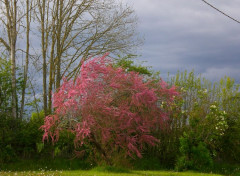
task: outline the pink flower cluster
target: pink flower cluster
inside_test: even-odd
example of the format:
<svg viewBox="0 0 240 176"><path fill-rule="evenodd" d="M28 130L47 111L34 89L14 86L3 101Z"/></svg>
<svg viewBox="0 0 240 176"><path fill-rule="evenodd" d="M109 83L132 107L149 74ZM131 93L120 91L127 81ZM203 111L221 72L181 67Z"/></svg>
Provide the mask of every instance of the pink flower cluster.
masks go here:
<svg viewBox="0 0 240 176"><path fill-rule="evenodd" d="M44 131L43 140L48 139L49 134L54 142L58 139L59 130L67 129L75 134L75 144L76 146L93 141L98 143L106 152L110 153L117 149L124 151L130 156L136 155L141 158L141 152L146 144L154 145L159 141L151 133L156 129L166 126L167 119L169 111L158 106L157 101L163 101L170 106L178 94L174 87L170 87L163 81L149 80L144 82L144 77L135 72L127 72L121 68L117 68L113 67L111 60L105 56L97 58L91 59L87 61L82 65L80 73L76 81L71 81L64 80L62 85L53 97L53 105L55 109L55 114L46 117L45 124L41 127Z"/></svg>

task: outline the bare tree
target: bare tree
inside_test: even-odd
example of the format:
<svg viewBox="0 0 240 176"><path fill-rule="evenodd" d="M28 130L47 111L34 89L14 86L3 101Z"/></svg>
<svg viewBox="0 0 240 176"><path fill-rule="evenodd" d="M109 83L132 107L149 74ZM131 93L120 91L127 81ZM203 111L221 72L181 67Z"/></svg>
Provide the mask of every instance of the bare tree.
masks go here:
<svg viewBox="0 0 240 176"><path fill-rule="evenodd" d="M30 33L31 13L33 8L32 1L26 0L18 1L20 0L0 0L0 21L3 25L2 29L8 34L4 37L0 37L0 43L4 46L7 53L10 57L11 63L11 75L12 87L12 115L16 118L20 112L19 118L23 117L25 102L25 94L27 85L28 73L29 61L30 43L30 39L29 37ZM23 62L25 61L23 73L23 79L21 103L20 109L18 111L18 102L17 85L17 81L16 70L17 60L16 56L18 50L21 50L24 54L25 57ZM24 40L26 43L26 51L21 48L17 48L17 40L26 37ZM21 29L27 32L21 34Z"/></svg>
<svg viewBox="0 0 240 176"><path fill-rule="evenodd" d="M140 44L140 40L137 40L135 28L136 26L136 18L133 11L130 7L117 3L113 0L38 0L38 10L36 10L36 15L38 20L41 33L42 41L41 48L42 46L43 70L43 85L44 107L46 113L46 106L50 114L51 110L51 92L59 87L63 77L71 78L76 76L80 69L81 64L89 57L103 54L109 52L114 55L133 53L132 49L136 46ZM47 70L49 74L48 85L48 106L47 103L46 84L47 77ZM49 66L45 64L49 62Z"/></svg>
<svg viewBox="0 0 240 176"><path fill-rule="evenodd" d="M25 15L26 19L26 43L25 62L23 78L24 77L23 81L22 94L21 106L20 117L20 118L24 118L23 117L25 102L25 95L28 78L28 75L29 59L30 40L29 36L30 34L30 28L32 13L32 5L33 7L32 0L30 3L29 0L26 0L26 11Z"/></svg>
<svg viewBox="0 0 240 176"><path fill-rule="evenodd" d="M45 115L47 114L47 50L49 42L48 40L49 38L49 24L48 22L49 14L48 12L50 7L49 6L50 1L42 0L37 0L38 14L36 14L37 19L41 26L40 27L41 35L41 39L42 57L42 61L43 81L43 107Z"/></svg>
<svg viewBox="0 0 240 176"><path fill-rule="evenodd" d="M40 65L42 72L43 96L43 107L45 114L51 113L52 93L59 88L63 77L74 78L79 72L82 63L91 56L101 55L109 52L113 57L118 55L131 54L134 52L131 50L141 43L137 38L135 29L136 25L136 18L132 9L129 7L113 0L21 0L0 0L3 5L1 8L0 19L4 25L8 39L0 37L0 44L5 47L9 54L11 59L12 68L12 85L13 91L12 95L13 103L13 116L17 118L17 104L16 81L16 42L19 37L19 28L23 25L26 48L25 52L24 80L20 116L22 117L24 111L25 97L29 66L30 43L38 43L34 41L40 39L41 43L41 50L39 54L41 59L41 64L37 64ZM38 26L39 32L34 31L34 27L30 30L30 26ZM38 20L31 20L31 10L34 9L34 13L33 18ZM34 33L40 34L34 36L32 40L29 36ZM34 45L33 50L38 50L39 46ZM20 16L18 11L27 12Z"/></svg>
<svg viewBox="0 0 240 176"><path fill-rule="evenodd" d="M12 116L17 119L17 99L16 72L16 45L18 34L17 24L19 24L17 0L5 0L1 2L3 4L1 8L1 21L4 25L7 33L8 40L4 40L3 38L0 38L0 42L4 45L10 54L11 66L11 71L12 91Z"/></svg>

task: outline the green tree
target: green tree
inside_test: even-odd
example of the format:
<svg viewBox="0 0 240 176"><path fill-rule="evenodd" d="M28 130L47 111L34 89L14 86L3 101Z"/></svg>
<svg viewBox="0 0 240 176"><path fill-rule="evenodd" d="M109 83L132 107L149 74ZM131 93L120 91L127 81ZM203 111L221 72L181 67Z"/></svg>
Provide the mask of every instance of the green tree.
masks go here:
<svg viewBox="0 0 240 176"><path fill-rule="evenodd" d="M11 94L12 90L11 81L11 66L9 61L6 61L6 59L3 59L0 57L0 92L0 114L10 115L11 109L11 98L12 100Z"/></svg>
<svg viewBox="0 0 240 176"><path fill-rule="evenodd" d="M13 91L12 84L11 65L11 61L7 60L6 58L2 58L0 57L0 99L0 114L3 114L7 116L12 116L12 100L13 102L12 95L12 89ZM17 99L19 98L22 90L23 84L23 76L20 69L18 68L16 68L17 76L16 83ZM18 105L17 103L16 108L18 111L19 104Z"/></svg>
<svg viewBox="0 0 240 176"><path fill-rule="evenodd" d="M153 72L150 67L144 66L141 64L143 63L137 64L133 62L135 61L131 59L137 55L129 55L125 57L120 58L122 57L118 56L120 57L115 61L115 63L114 67L120 67L124 69L126 70L124 71L130 72L128 71L133 71L144 75L151 76L153 75Z"/></svg>

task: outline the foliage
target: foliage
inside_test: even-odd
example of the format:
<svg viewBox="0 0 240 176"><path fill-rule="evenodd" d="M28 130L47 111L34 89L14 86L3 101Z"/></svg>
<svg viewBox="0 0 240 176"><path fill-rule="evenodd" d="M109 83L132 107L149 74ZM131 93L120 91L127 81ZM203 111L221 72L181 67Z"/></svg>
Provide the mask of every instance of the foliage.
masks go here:
<svg viewBox="0 0 240 176"><path fill-rule="evenodd" d="M0 113L3 114L9 114L11 111L11 75L10 62L5 59L0 58L0 93Z"/></svg>
<svg viewBox="0 0 240 176"><path fill-rule="evenodd" d="M0 163L8 162L13 161L21 157L26 158L32 157L35 155L36 157L36 143L37 143L42 140L41 139L42 134L38 129L43 123L43 117L42 120L38 119L32 120L28 122L24 120L14 118L1 115L0 118Z"/></svg>
<svg viewBox="0 0 240 176"><path fill-rule="evenodd" d="M228 159L233 160L234 156L239 155L239 148L232 144L229 139L238 143L239 139L239 136L231 132L240 128L236 126L238 121L237 114L239 114L239 101L233 97L238 97L239 93L239 85L235 84L233 79L225 77L217 83L212 83L199 76L194 75L194 72L186 73L179 73L171 79L171 83L179 87L182 98L178 104L181 109L181 113L177 116L179 126L175 127L178 133L183 134L184 130L188 137L189 146L191 150L187 155L182 153L178 158L178 163L182 163L181 160L186 160L192 151L193 146L197 147L199 144L205 146L206 150L202 150L202 156L205 156L206 161L210 161L207 153L209 152L211 159L224 159L225 155L227 152ZM181 141L186 138L186 136L182 135L178 139ZM183 145L180 141L179 148ZM174 135L174 133L172 132L168 134ZM234 154L232 153L230 151L234 151ZM233 155L230 156L229 153Z"/></svg>
<svg viewBox="0 0 240 176"><path fill-rule="evenodd" d="M3 58L0 57L0 98L0 114L4 115L11 116L12 100L12 94L11 69L11 63L9 59L8 61L5 57ZM17 75L16 86L18 97L19 98L22 89L23 83L23 76L21 72L20 68L16 68L17 70Z"/></svg>
<svg viewBox="0 0 240 176"><path fill-rule="evenodd" d="M142 157L141 152L147 144L154 146L159 140L150 134L152 131L165 128L167 124L169 109L164 109L159 106L158 102L165 102L167 105L171 105L174 99L174 96L178 95L174 87L168 88L168 85L163 81L156 82L152 80L145 82L142 76L134 72L127 72L120 68L114 68L111 63L111 60L104 57L93 59L82 65L80 74L76 81L64 81L58 92L54 94L53 103L55 110L55 114L46 117L44 125L41 127L44 131L43 140L48 139L49 135L53 143L59 140L59 131L67 129L75 135L75 147L85 144L90 145L94 151L100 154L108 164L112 164L110 157L115 153L122 152L131 157L137 156Z"/></svg>
<svg viewBox="0 0 240 176"><path fill-rule="evenodd" d="M210 105L210 112L204 117L199 116L201 108L197 105L192 109L194 113L190 114L189 123L188 128L187 126L186 131L180 139L180 155L176 164L176 168L179 170L191 169L202 170L212 168L213 164L213 157L216 156L216 150L220 149L219 143L219 139L221 139L225 132L228 127L226 120L225 121L226 114L224 111L220 111L216 105Z"/></svg>
<svg viewBox="0 0 240 176"><path fill-rule="evenodd" d="M63 131L60 135L62 139L58 141L54 147L50 144L43 144L42 139L43 132L38 129L42 126L44 121L44 114L42 110L40 113L33 113L29 121L18 119L20 118L14 119L16 118L9 117L2 115L0 117L0 164L12 162L16 161L20 159L25 159L48 158L53 158L58 157L65 158L69 158L73 157L74 149L73 139L73 135Z"/></svg>
<svg viewBox="0 0 240 176"><path fill-rule="evenodd" d="M204 170L207 168L211 168L213 163L210 153L205 144L202 142L193 138L189 135L185 133L184 133L183 137L180 138L180 156L177 161L176 165L176 169L180 171L184 170L193 169L200 170ZM193 135L193 133L190 134Z"/></svg>
<svg viewBox="0 0 240 176"><path fill-rule="evenodd" d="M27 120L15 119L11 117L11 90L10 65L5 59L1 59L0 71L1 81L0 134L0 168L14 170L14 165L24 171L28 167L33 169L45 167L49 168L64 169L90 168L97 165L113 164L118 167L142 169L171 169L175 167L179 170L193 169L204 171L212 171L216 173L230 174L239 172L240 144L240 100L239 85L235 83L233 79L226 77L215 83L210 82L200 76L195 75L193 71L189 73L185 72L176 74L167 84L175 86L180 95L177 95L176 90L162 81L159 76L146 74L153 73L149 68L137 69L138 65L135 65L133 61L127 58L115 62L108 58L103 57L89 60L82 65L80 74L75 82L65 80L62 86L54 96L55 114L51 115L44 119L44 112L35 113ZM44 135L45 139L53 138L53 145L42 141L43 132L38 129L42 126L50 136ZM71 163L64 160L72 158L80 157L79 166L75 159ZM30 160L26 167L20 163L26 163L22 159ZM19 91L21 88L21 75L19 75ZM102 171L115 170L110 167ZM142 138L148 136L143 141ZM137 157L144 156L144 158Z"/></svg>
<svg viewBox="0 0 240 176"><path fill-rule="evenodd" d="M153 75L153 71L148 67L144 66L141 65L143 64L136 65L132 59L132 57L135 55L128 55L128 56L121 58L117 59L115 64L112 66L116 67L120 67L124 69L125 69L125 71L129 72L133 71L138 73L141 74L149 76L152 76Z"/></svg>
<svg viewBox="0 0 240 176"><path fill-rule="evenodd" d="M16 145L18 145L18 144L16 140L18 136L20 125L19 127L20 122L18 119L18 121L12 118L11 118L1 115L0 118L0 163L12 161L16 159L17 148Z"/></svg>

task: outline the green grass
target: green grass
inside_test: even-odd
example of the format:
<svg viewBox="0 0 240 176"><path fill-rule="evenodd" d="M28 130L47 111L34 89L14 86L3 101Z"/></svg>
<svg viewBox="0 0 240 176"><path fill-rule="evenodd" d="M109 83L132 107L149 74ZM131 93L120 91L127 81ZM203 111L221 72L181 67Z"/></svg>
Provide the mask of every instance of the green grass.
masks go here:
<svg viewBox="0 0 240 176"><path fill-rule="evenodd" d="M64 171L43 171L45 170L37 171L32 171L12 172L0 172L0 175L3 176L16 176L14 175L23 176L38 176L36 175L43 176L89 176L219 176L221 175L214 174L210 174L193 172L187 171L189 172L183 172L163 171L133 171L121 172L123 171L118 172L104 171L100 171L93 169L88 171L84 170Z"/></svg>
<svg viewBox="0 0 240 176"><path fill-rule="evenodd" d="M25 160L21 160L14 162L7 163L1 164L0 162L0 171L30 171L49 170L88 170L92 168L94 166L90 163L88 163L80 159L68 160L70 159L61 159L58 158L54 159L44 159L36 160L38 159Z"/></svg>
<svg viewBox="0 0 240 176"><path fill-rule="evenodd" d="M105 166L101 166L95 167L90 163L85 162L82 160L77 159L73 160L69 160L59 159L49 160L43 159L45 160L22 160L11 163L0 164L0 176L13 176L17 175L22 176L42 176L40 175L47 176L69 176L67 175L84 176L129 176L220 176L220 174L225 175L240 176L240 166L238 165L223 164L221 163L215 165L215 167L208 171L207 170L203 171L195 171L177 172L173 171L173 168L166 168L158 166L158 167L154 166L154 163L149 161L147 165L153 165L152 167L147 167L143 164L145 160L143 160L143 163L138 163L138 167L132 168L130 169L117 167Z"/></svg>

